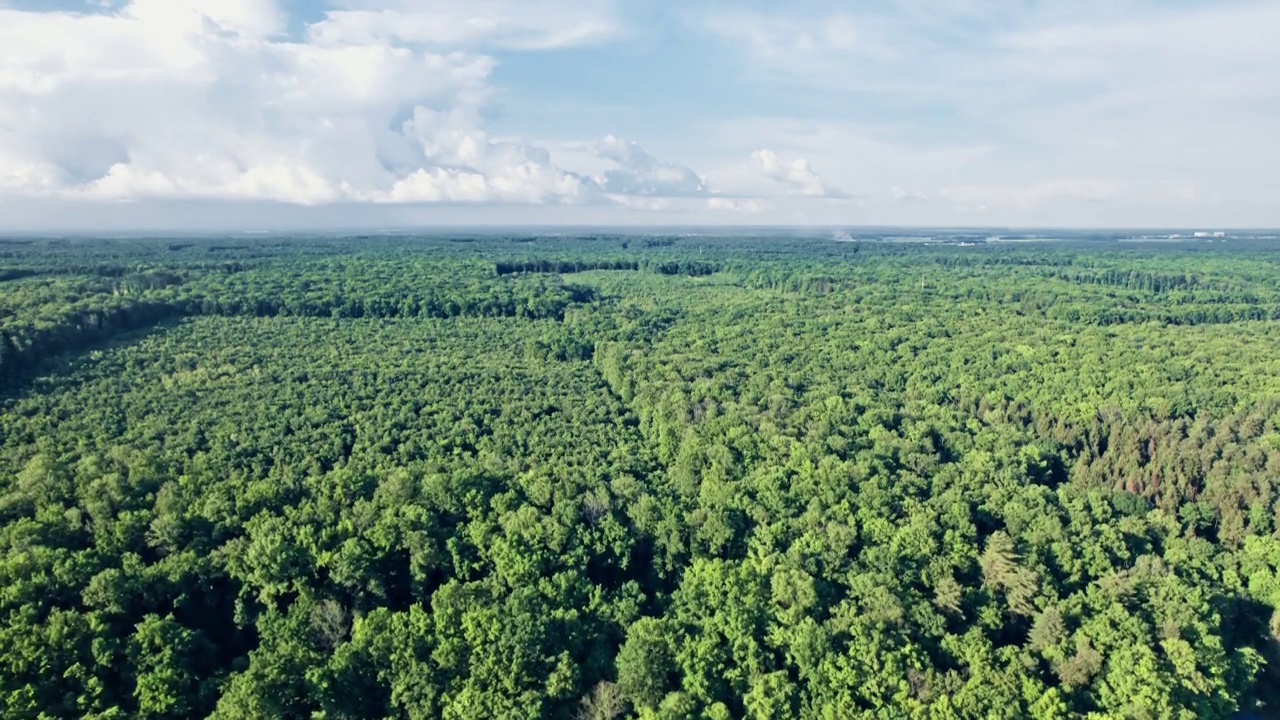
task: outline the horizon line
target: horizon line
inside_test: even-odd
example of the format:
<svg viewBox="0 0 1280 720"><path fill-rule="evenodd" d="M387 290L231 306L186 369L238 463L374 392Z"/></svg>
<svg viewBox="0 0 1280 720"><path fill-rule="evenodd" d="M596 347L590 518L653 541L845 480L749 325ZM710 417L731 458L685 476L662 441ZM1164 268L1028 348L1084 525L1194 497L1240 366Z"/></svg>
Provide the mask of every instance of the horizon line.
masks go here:
<svg viewBox="0 0 1280 720"><path fill-rule="evenodd" d="M1037 232L1095 233L1161 233L1172 234L1215 232L1254 234L1263 233L1280 233L1280 227L1224 226L1080 225L1076 226L1048 225L842 224L617 224L565 223L492 224L483 224L308 226L189 228L168 228L120 227L97 229L73 228L24 228L0 229L0 237L100 237L182 235L194 237L236 235L256 236L286 234L384 234L469 232L492 233L516 233L528 231L642 233L689 231L704 233L711 231L740 232L763 231L817 232L824 231L849 233L871 231L996 232L1018 233ZM1185 239L1223 239L1189 237Z"/></svg>

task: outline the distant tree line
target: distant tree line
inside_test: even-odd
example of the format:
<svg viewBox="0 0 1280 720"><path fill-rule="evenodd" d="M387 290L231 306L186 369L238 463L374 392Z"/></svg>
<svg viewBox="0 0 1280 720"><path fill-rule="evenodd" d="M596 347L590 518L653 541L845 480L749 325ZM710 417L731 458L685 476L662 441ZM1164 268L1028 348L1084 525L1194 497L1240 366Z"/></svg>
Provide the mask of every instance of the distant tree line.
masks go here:
<svg viewBox="0 0 1280 720"><path fill-rule="evenodd" d="M716 263L687 260L683 261L669 260L664 261L615 259L611 260L565 260L535 259L522 261L502 261L495 263L495 272L500 276L522 273L540 273L563 274L578 273L598 270L615 271L634 271L645 270L665 275L708 276L720 271L722 267Z"/></svg>

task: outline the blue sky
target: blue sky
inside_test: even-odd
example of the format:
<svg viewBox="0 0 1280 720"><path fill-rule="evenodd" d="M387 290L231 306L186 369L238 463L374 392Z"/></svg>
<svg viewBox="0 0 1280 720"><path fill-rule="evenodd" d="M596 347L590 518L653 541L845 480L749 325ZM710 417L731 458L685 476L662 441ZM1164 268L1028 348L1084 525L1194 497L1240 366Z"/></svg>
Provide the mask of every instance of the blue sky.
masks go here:
<svg viewBox="0 0 1280 720"><path fill-rule="evenodd" d="M1224 227L1280 227L1280 43L1280 2L1249 0L881 0L868 2L673 0L0 0L0 224L12 229L475 224L839 224Z"/></svg>

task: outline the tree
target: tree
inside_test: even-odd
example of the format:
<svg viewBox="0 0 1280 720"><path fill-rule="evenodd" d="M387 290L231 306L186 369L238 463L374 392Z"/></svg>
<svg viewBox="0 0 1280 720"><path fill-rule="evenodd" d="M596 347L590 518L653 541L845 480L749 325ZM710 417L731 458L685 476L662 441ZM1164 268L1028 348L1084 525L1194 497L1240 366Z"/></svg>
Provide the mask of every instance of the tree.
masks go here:
<svg viewBox="0 0 1280 720"><path fill-rule="evenodd" d="M608 681L600 681L592 690L590 694L582 698L580 710L577 717L581 720L613 720L626 712L626 703L622 689L617 685Z"/></svg>

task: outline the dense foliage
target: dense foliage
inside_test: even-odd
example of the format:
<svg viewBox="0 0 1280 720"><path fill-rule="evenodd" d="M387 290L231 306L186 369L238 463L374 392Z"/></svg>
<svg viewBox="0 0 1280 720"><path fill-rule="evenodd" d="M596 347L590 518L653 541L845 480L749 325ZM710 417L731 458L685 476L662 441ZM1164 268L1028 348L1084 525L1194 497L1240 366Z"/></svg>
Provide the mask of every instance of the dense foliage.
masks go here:
<svg viewBox="0 0 1280 720"><path fill-rule="evenodd" d="M1084 242L963 246L767 237L458 237L14 241L0 245L0 709L2 717L447 718L1231 717L1280 707L1280 247L1266 243L1138 245Z"/></svg>

